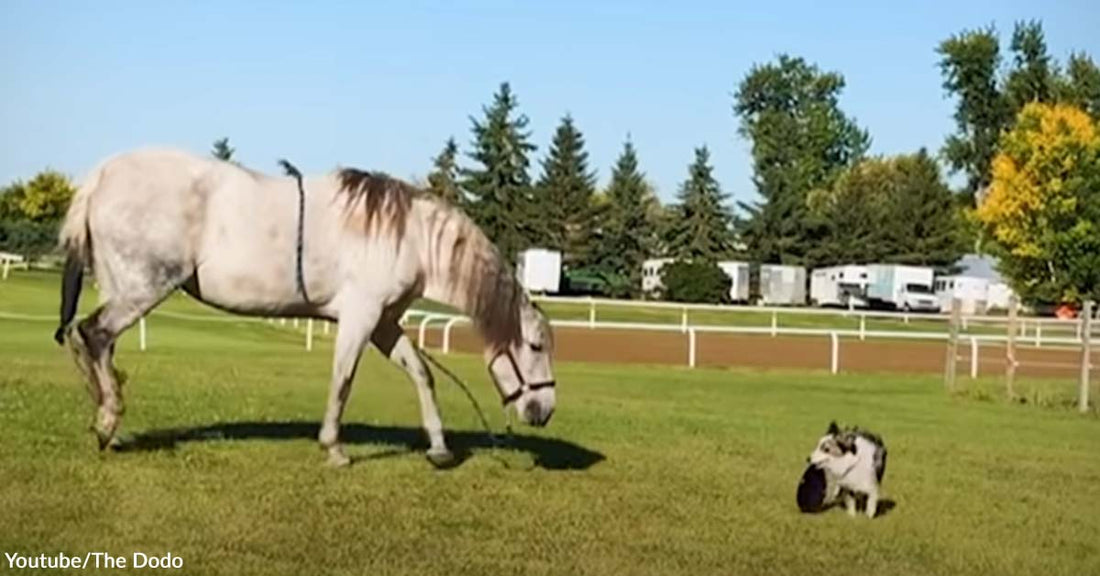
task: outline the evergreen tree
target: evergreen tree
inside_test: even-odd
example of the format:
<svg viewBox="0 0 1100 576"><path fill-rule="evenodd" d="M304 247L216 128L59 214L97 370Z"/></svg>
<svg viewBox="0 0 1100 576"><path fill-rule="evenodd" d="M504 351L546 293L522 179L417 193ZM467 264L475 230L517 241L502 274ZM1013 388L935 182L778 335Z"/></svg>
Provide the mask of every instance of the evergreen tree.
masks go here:
<svg viewBox="0 0 1100 576"><path fill-rule="evenodd" d="M689 177L682 185L678 195L677 219L673 222L668 245L671 255L679 259L715 262L732 251L731 215L725 204L727 198L713 176L713 169L709 162L709 150L705 146L695 149L695 160L689 167Z"/></svg>
<svg viewBox="0 0 1100 576"><path fill-rule="evenodd" d="M231 162L236 149L229 146L229 139L226 137L214 141L211 155L216 158L224 161Z"/></svg>
<svg viewBox="0 0 1100 576"><path fill-rule="evenodd" d="M433 160L433 169L428 176L428 189L431 193L455 206L463 205L461 191L458 185L457 144L453 138L448 138L441 152Z"/></svg>
<svg viewBox="0 0 1100 576"><path fill-rule="evenodd" d="M749 214L743 233L752 257L758 261L813 265L807 258L817 237L807 210L807 195L812 190L829 188L842 171L861 158L869 146L869 135L839 109L838 99L845 83L841 74L824 72L800 58L781 55L777 62L754 67L740 84L735 97L734 111L740 118L740 133L752 142L754 182L763 202L756 204L740 204Z"/></svg>
<svg viewBox="0 0 1100 576"><path fill-rule="evenodd" d="M652 195L643 174L639 169L637 156L634 146L628 138L612 171L610 183L605 193L606 206L600 227L600 239L594 259L596 266L616 291L615 296L635 295L640 293L642 265L649 256L653 247L653 230L648 218L648 212Z"/></svg>
<svg viewBox="0 0 1100 576"><path fill-rule="evenodd" d="M462 189L469 199L469 212L482 229L497 246L508 261L513 262L518 253L532 244L535 239L537 216L533 204L528 156L536 147L528 142L530 135L526 130L528 119L524 114L517 115L518 101L506 81L494 96L493 105L483 108L484 117L480 120L471 118L474 141L469 157L478 164L475 168L460 169Z"/></svg>
<svg viewBox="0 0 1100 576"><path fill-rule="evenodd" d="M589 261L593 228L593 199L596 177L588 168L588 155L584 148L583 135L575 126L571 117L566 115L557 128L547 157L543 163L543 173L536 189L537 199L543 230L541 244L547 247L560 250L564 253L563 260L568 264L581 266Z"/></svg>

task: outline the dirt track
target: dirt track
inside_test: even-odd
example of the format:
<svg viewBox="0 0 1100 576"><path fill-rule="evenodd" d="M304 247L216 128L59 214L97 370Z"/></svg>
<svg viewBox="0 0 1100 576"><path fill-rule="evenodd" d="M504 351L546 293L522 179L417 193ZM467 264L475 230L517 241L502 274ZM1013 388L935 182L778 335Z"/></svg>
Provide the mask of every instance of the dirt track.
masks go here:
<svg viewBox="0 0 1100 576"><path fill-rule="evenodd" d="M767 335L739 335L698 333L696 363L702 367L749 367L829 370L831 346L828 337L771 337ZM678 332L650 332L573 328L555 328L556 359L570 361L659 364L686 366L688 361L688 337ZM945 342L860 340L853 338L841 338L839 345L839 369L843 372L875 372L942 373L946 354ZM1079 373L1080 351L1071 349L1017 347L1018 375L1076 379ZM981 344L978 351L979 375L1003 374L1005 354L1003 345ZM453 329L451 346L455 350L475 353L481 350L480 340L467 326ZM964 339L959 345L957 370L961 378L970 374L970 343ZM441 346L442 334L439 329L429 329L426 335L426 346L437 349ZM1093 350L1093 364L1100 364L1100 350Z"/></svg>

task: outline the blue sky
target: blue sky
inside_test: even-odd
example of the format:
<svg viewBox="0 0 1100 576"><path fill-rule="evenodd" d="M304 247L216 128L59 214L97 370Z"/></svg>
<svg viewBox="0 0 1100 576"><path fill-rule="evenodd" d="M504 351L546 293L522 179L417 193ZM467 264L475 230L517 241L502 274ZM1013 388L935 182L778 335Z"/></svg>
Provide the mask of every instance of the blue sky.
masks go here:
<svg viewBox="0 0 1100 576"><path fill-rule="evenodd" d="M144 145L174 145L206 153L215 137L229 136L244 164L274 172L276 158L287 157L312 174L342 165L384 170L401 177L424 176L446 137L453 136L467 150L471 115L478 115L502 80L511 81L542 157L559 117L570 112L586 136L593 165L604 183L628 133L637 145L643 168L665 201L673 198L696 146L708 144L723 189L741 201L754 198L747 143L738 137L730 103L737 83L753 65L787 51L847 77L841 106L873 134L873 153L909 152L923 146L937 149L952 128L952 104L942 91L934 46L960 29L995 24L1006 41L1016 19L1042 18L1052 53L1063 62L1070 50L1085 50L1100 59L1100 5L1088 1L906 2L650 2L646 1L456 2L111 1L87 2L0 0L0 183L30 176L47 165L78 177L108 155Z"/></svg>

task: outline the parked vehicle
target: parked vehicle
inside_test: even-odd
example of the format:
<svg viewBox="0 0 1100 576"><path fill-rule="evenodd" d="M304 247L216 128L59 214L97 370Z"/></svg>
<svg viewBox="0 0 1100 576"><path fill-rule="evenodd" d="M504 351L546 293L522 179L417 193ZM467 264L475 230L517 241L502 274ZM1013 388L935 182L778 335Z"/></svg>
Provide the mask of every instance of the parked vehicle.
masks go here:
<svg viewBox="0 0 1100 576"><path fill-rule="evenodd" d="M810 300L813 305L825 307L865 307L867 303L866 298L866 292L868 284L868 274L867 267L862 265L843 265L812 270L810 286Z"/></svg>
<svg viewBox="0 0 1100 576"><path fill-rule="evenodd" d="M804 305L806 301L806 268L799 266L772 264L762 264L760 268L759 285L761 302L766 305Z"/></svg>
<svg viewBox="0 0 1100 576"><path fill-rule="evenodd" d="M517 265L517 276L526 290L533 292L554 294L559 292L561 279L561 252L539 248L532 248L519 253Z"/></svg>
<svg viewBox="0 0 1100 576"><path fill-rule="evenodd" d="M934 278L935 274L933 268L890 264L872 264L867 267L868 275L867 299L870 306L910 311L939 312L940 306L933 289Z"/></svg>

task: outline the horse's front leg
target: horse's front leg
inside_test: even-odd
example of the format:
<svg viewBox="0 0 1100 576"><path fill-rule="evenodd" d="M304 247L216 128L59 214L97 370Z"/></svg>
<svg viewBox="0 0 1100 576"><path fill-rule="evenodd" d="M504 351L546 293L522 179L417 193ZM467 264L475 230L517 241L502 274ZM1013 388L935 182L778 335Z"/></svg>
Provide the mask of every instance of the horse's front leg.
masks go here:
<svg viewBox="0 0 1100 576"><path fill-rule="evenodd" d="M342 313L339 318L336 338L333 369L327 406L319 435L319 442L329 455L329 463L335 466L344 466L351 463L339 441L339 432L340 420L345 408L362 350L376 327L380 316L380 310L361 310L348 313Z"/></svg>
<svg viewBox="0 0 1100 576"><path fill-rule="evenodd" d="M396 321L382 320L371 339L376 347L393 362L399 366L406 372L416 388L420 404L423 428L428 436L430 444L426 457L435 467L446 467L453 464L454 457L445 444L440 413L436 400L433 376L410 340Z"/></svg>

